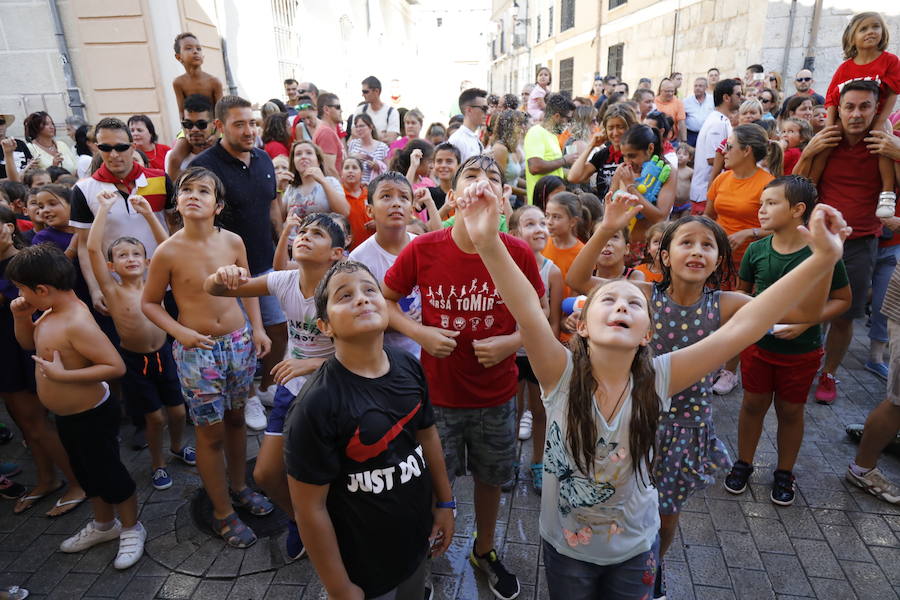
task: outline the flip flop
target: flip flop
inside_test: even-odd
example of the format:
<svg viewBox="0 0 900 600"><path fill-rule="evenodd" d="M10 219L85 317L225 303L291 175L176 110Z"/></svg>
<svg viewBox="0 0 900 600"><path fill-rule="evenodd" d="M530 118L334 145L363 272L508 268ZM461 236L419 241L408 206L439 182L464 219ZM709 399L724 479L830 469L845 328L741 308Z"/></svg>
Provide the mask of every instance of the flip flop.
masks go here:
<svg viewBox="0 0 900 600"><path fill-rule="evenodd" d="M63 481L55 488L42 494L27 495L19 498L13 510L14 514L21 514L31 509L44 498L59 491L64 487L65 487L67 482ZM29 503L21 509L18 508L24 503Z"/></svg>
<svg viewBox="0 0 900 600"><path fill-rule="evenodd" d="M82 497L67 501L62 501L61 497L55 504L54 508L61 508L66 507L65 511L55 514L45 513L45 516L49 518L59 518L71 512L87 499L86 495Z"/></svg>

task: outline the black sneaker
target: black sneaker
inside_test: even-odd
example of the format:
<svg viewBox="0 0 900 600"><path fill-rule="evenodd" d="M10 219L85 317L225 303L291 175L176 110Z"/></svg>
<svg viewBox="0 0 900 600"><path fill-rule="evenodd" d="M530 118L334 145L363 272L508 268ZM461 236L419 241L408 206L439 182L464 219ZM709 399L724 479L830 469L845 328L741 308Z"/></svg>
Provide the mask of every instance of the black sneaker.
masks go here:
<svg viewBox="0 0 900 600"><path fill-rule="evenodd" d="M792 472L784 470L776 470L774 473L774 479L770 498L773 503L782 506L789 506L793 504L795 498L794 477Z"/></svg>
<svg viewBox="0 0 900 600"><path fill-rule="evenodd" d="M729 474L725 479L724 486L727 491L733 494L741 494L746 490L748 481L755 468L744 461L740 461L735 462Z"/></svg>
<svg viewBox="0 0 900 600"><path fill-rule="evenodd" d="M666 593L661 560L657 567L654 587L653 600L666 600Z"/></svg>
<svg viewBox="0 0 900 600"><path fill-rule="evenodd" d="M468 558L473 566L483 571L487 577L489 587L495 596L502 600L512 600L518 597L520 590L519 582L516 576L508 571L501 562L494 548L484 555L476 555L474 544Z"/></svg>

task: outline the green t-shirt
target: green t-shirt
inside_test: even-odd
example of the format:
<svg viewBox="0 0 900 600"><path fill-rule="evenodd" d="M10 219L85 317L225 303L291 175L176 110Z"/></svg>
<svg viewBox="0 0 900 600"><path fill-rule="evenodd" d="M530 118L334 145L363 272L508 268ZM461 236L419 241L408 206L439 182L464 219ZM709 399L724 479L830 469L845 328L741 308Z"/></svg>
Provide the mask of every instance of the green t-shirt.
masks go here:
<svg viewBox="0 0 900 600"><path fill-rule="evenodd" d="M772 240L774 236L768 236L749 245L740 265L739 276L741 280L752 283L754 287L754 295L758 295L813 254L808 246L789 254L780 254L772 248ZM792 340L779 339L769 333L756 343L760 348L772 352L784 354L801 354L814 351L822 346L822 326L816 324ZM835 265L830 290L836 290L850 285L843 261L838 261Z"/></svg>
<svg viewBox="0 0 900 600"><path fill-rule="evenodd" d="M508 228L507 219L505 214L501 214L499 218L499 231L504 233L508 233ZM455 222L455 214L446 220L442 221L442 227L445 228L452 227Z"/></svg>
<svg viewBox="0 0 900 600"><path fill-rule="evenodd" d="M548 161L558 160L563 156L557 136L539 124L530 128L525 136L523 144L526 164L525 172L528 204L533 204L533 190L538 180L547 175L555 175L564 178L564 170L560 168L548 173L537 175L532 174L527 167L528 158L536 157Z"/></svg>

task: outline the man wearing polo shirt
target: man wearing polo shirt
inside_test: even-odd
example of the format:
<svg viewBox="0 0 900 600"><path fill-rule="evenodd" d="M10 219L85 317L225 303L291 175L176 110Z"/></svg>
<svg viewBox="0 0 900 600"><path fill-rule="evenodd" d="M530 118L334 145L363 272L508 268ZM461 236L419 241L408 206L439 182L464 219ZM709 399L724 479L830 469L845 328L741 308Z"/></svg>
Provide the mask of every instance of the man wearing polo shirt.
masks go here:
<svg viewBox="0 0 900 600"><path fill-rule="evenodd" d="M477 88L470 88L463 91L459 97L459 107L463 114L463 125L449 137L448 142L459 150L462 163L472 156L481 154L484 148L477 134L477 130L485 121L488 106L487 101L487 92Z"/></svg>
<svg viewBox="0 0 900 600"><path fill-rule="evenodd" d="M220 178L226 190L224 208L218 218L222 227L239 235L244 242L251 276L259 276L271 270L274 253L274 236L279 233L282 225L281 213L276 196L276 182L273 163L265 152L254 147L255 134L250 124L252 117L251 103L237 96L224 96L215 106L216 126L223 136L218 142L195 159L192 165L209 169ZM267 395L266 390L274 381L270 370L283 359L287 341L286 318L277 301L269 295L259 298L260 309L266 332L272 341L272 350L262 359L263 370L260 394ZM248 399L245 411L248 427L259 430L266 426L265 417L258 396Z"/></svg>
<svg viewBox="0 0 900 600"><path fill-rule="evenodd" d="M794 169L795 174L808 177L814 156L827 149L832 149L823 172L817 183L819 202L831 205L840 210L853 231L844 244L843 258L850 280L852 303L850 309L843 315L831 320L825 346L825 363L815 395L817 402L831 404L837 396L835 373L845 356L852 338L853 320L864 316L874 268L882 222L876 216L876 207L881 189L881 180L878 167L879 156L868 149L864 140L868 135L877 111L879 87L874 81L855 81L845 84L841 91L838 109L841 126L826 127L813 138L804 150Z"/></svg>
<svg viewBox="0 0 900 600"><path fill-rule="evenodd" d="M715 108L712 95L707 93L708 87L708 83L706 77L697 77L694 82L693 87L693 94L685 98L684 103L684 108L686 116L685 125L687 132L686 140L688 144L695 147L700 130L705 120Z"/></svg>

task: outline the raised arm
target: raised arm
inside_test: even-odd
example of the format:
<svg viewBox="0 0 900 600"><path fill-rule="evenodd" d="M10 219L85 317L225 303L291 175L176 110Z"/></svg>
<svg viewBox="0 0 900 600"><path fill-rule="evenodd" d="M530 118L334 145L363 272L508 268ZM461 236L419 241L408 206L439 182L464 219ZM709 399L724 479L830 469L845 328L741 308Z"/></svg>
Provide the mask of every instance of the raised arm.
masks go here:
<svg viewBox="0 0 900 600"><path fill-rule="evenodd" d="M14 298L10 304L10 309L14 318L14 334L19 345L25 350L35 350L34 332L35 326L32 317L36 309L21 296L17 298Z"/></svg>
<svg viewBox="0 0 900 600"><path fill-rule="evenodd" d="M235 265L220 267L205 280L203 288L206 293L215 296L238 297L257 297L269 295L267 281L268 275L264 274L251 279L248 269Z"/></svg>
<svg viewBox="0 0 900 600"><path fill-rule="evenodd" d="M597 170L595 166L588 160L594 148L601 146L606 140L605 132L601 130L592 135L590 142L585 150L578 155L578 157L572 165L567 176L568 181L572 183L581 183L587 181Z"/></svg>
<svg viewBox="0 0 900 600"><path fill-rule="evenodd" d="M109 272L106 255L103 250L102 244L108 219L109 210L119 197L118 192L106 190L99 193L97 197L99 205L98 210L87 236L87 250L94 277L103 295L108 298L111 291L115 289L116 281Z"/></svg>
<svg viewBox="0 0 900 600"><path fill-rule="evenodd" d="M458 218L463 218L471 239L507 308L518 323L520 334L536 375L544 390L554 389L566 366L566 350L558 343L533 286L513 260L498 233L500 199L494 193L487 181L479 181L466 188L461 198L457 199Z"/></svg>
<svg viewBox="0 0 900 600"><path fill-rule="evenodd" d="M835 264L841 257L844 239L849 235L850 229L839 212L831 206L819 204L814 210L809 222L808 240L814 254L735 313L729 321L710 336L693 345L674 352L671 356L671 376L669 393L674 393L687 387L720 364L723 357L734 356L759 339L792 308L809 294L814 293L822 278L831 278Z"/></svg>
<svg viewBox="0 0 900 600"><path fill-rule="evenodd" d="M426 225L428 231L436 231L442 229L442 224L437 207L434 202L429 189L426 187L422 187L414 191L413 203L416 208L417 213L423 210L427 211L428 218Z"/></svg>
<svg viewBox="0 0 900 600"><path fill-rule="evenodd" d="M287 217L281 230L274 254L273 261L273 270L284 270L297 269L299 266L289 260L288 251L290 233L300 225L301 220L296 214L292 214Z"/></svg>
<svg viewBox="0 0 900 600"><path fill-rule="evenodd" d="M129 201L132 205L137 213L144 217L150 228L155 240L158 245L165 241L170 236L154 213L148 201L142 195L134 195L129 198Z"/></svg>

